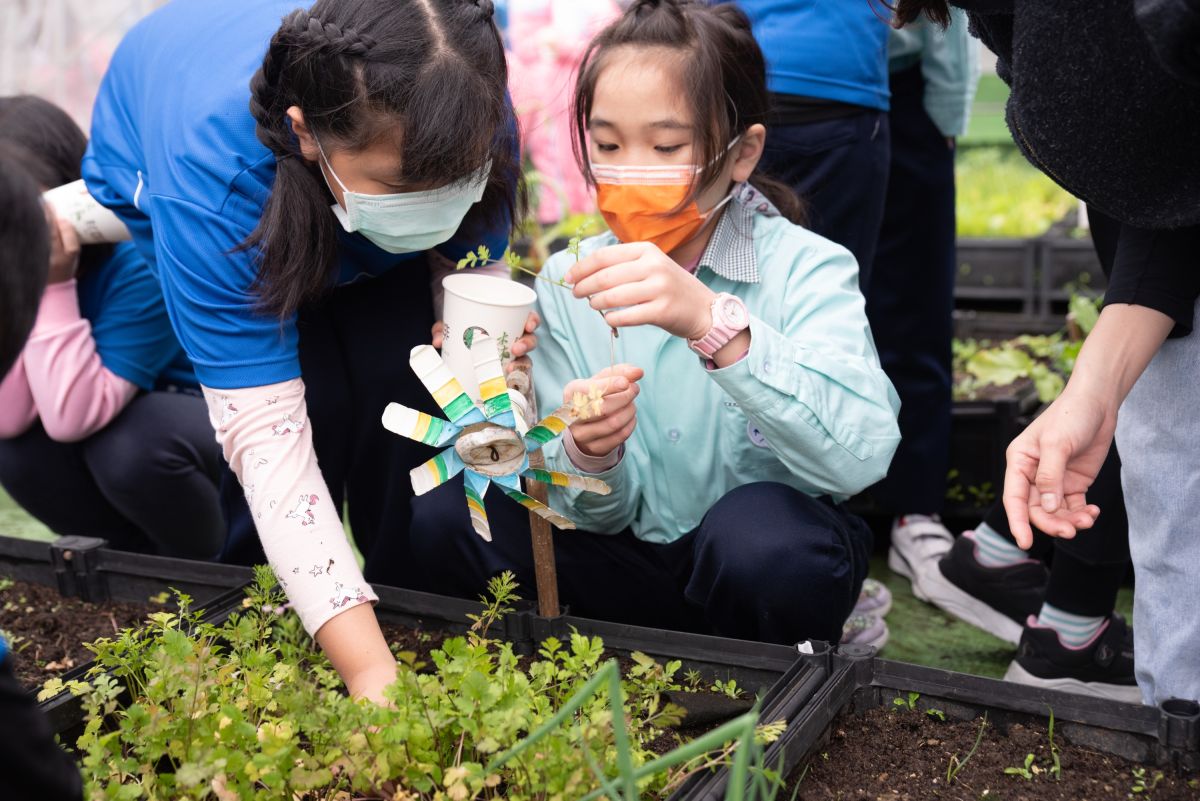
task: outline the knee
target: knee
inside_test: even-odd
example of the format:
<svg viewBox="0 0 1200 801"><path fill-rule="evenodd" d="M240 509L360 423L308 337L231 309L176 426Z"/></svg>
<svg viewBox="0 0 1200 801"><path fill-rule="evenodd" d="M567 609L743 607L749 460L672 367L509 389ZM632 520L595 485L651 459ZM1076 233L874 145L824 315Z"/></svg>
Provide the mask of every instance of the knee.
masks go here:
<svg viewBox="0 0 1200 801"><path fill-rule="evenodd" d="M850 540L852 536L838 512L792 488L780 484L764 483L744 486L726 496L704 521L706 554L699 558L715 566L716 579L726 585L726 590L742 598L760 620L770 621L776 639L794 641L813 638L835 640L855 601L857 575L856 564L863 556Z"/></svg>
<svg viewBox="0 0 1200 801"><path fill-rule="evenodd" d="M0 440L0 485L4 486L11 495L17 496L26 488L43 491L55 484L52 479L48 484L46 471L38 467L46 462L45 456L48 449L66 449L72 446L51 441L40 425L35 423L34 427L18 437L10 439Z"/></svg>

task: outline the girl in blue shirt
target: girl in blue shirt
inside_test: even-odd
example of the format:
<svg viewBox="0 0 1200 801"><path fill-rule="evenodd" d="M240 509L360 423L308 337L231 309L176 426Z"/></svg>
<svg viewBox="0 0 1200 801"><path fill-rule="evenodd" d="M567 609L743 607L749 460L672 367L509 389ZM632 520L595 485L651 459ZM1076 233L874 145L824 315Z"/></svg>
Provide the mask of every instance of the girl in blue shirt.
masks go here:
<svg viewBox="0 0 1200 801"><path fill-rule="evenodd" d="M534 377L542 410L595 397L601 409L575 422L546 456L553 469L595 475L612 487L609 496L554 486L550 502L582 529L555 535L556 559L562 598L575 614L773 642L839 638L867 571L871 532L837 503L883 477L898 442L896 394L881 368L865 316L856 263L848 251L798 226L799 202L786 188L758 173L769 106L763 58L744 13L732 5L641 0L593 42L580 70L575 101L577 151L612 232L582 242L580 259L562 252L546 263L546 276L573 285L573 291L539 281L539 309L545 322ZM414 505L417 534L418 564L454 592L474 596L497 570L512 569L528 584L533 574L522 509L503 498L487 506L494 542L473 537L458 487L423 495ZM610 326L621 333L610 345Z"/></svg>
<svg viewBox="0 0 1200 801"><path fill-rule="evenodd" d="M39 249L49 268L49 282L36 307L38 316L27 345L0 382L0 483L19 504L57 533L104 537L115 547L197 558L215 557L225 534L218 492L220 456L208 426L206 410L188 362L170 326L158 281L132 244L79 246L71 224L53 218L53 209L46 208L49 226L39 227L51 247ZM28 172L42 190L77 180L87 138L63 110L35 96L0 97L0 145L19 165L14 172Z"/></svg>
<svg viewBox="0 0 1200 801"><path fill-rule="evenodd" d="M323 0L305 9L295 0L175 0L137 24L118 47L98 95L84 174L90 192L128 224L138 249L158 272L170 318L196 370L226 460L242 487L249 512L235 517L233 535L253 526L294 607L355 694L380 699L396 668L369 604L375 598L346 540L340 517L344 502L370 578L404 586L415 580L409 556L409 469L427 458L420 445L385 435L378 420L389 400L437 411L406 361L410 348L427 343L437 315L430 286L466 252L482 244L503 253L519 194L516 131L506 94L506 68L490 0ZM518 357L533 343L513 343Z"/></svg>

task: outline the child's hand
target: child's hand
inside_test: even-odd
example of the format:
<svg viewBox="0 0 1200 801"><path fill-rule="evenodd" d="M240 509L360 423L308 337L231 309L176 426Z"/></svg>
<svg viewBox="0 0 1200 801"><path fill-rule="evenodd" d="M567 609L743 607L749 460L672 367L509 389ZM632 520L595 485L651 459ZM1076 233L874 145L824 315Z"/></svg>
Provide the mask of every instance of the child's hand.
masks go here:
<svg viewBox="0 0 1200 801"><path fill-rule="evenodd" d="M575 297L588 298L592 307L599 310L618 309L604 314L606 322L613 327L654 325L674 335L688 339L701 339L712 327L711 306L716 294L665 254L655 245L648 243L628 243L601 248L575 264L565 275L565 282L574 284Z"/></svg>
<svg viewBox="0 0 1200 801"><path fill-rule="evenodd" d="M47 204L46 211L51 249L48 282L52 284L65 282L75 278L78 267L81 245L74 227L71 223L57 217Z"/></svg>
<svg viewBox="0 0 1200 801"><path fill-rule="evenodd" d="M643 369L627 364L619 364L612 368L605 368L590 379L576 379L564 388L564 402L585 411L585 415L570 425L570 431L577 447L585 454L591 456L605 456L617 448L629 438L636 427L636 407L634 402L640 391L636 382L645 375Z"/></svg>
<svg viewBox="0 0 1200 801"><path fill-rule="evenodd" d="M516 369L530 370L531 365L530 360L525 357L537 347L537 337L534 332L540 324L540 316L535 312L531 312L526 320L525 333L510 346L510 352L514 358L505 367L505 372L509 373ZM443 347L444 333L444 325L442 321L437 321L431 331L431 343L434 348L439 350Z"/></svg>

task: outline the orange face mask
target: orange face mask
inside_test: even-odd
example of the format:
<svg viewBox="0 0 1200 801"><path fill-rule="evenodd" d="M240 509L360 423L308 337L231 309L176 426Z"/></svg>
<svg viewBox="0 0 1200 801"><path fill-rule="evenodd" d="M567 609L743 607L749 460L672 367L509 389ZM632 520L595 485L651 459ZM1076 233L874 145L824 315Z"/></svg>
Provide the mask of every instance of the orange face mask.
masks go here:
<svg viewBox="0 0 1200 801"><path fill-rule="evenodd" d="M696 236L708 220L732 198L732 193L707 212L700 212L694 200L678 212L669 213L683 202L698 171L695 166L633 166L593 165L592 170L596 180L598 207L607 224L622 243L649 242L658 246L664 253L668 253Z"/></svg>

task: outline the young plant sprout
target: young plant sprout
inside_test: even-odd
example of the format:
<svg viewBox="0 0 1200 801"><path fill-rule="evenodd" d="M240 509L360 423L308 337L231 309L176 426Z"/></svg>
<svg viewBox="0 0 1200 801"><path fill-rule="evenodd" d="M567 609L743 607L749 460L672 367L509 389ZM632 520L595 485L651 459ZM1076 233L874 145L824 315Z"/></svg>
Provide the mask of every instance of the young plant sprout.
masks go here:
<svg viewBox="0 0 1200 801"><path fill-rule="evenodd" d="M509 247L499 261L492 259L490 250L486 245L482 245L457 262L456 269L461 270L499 263L504 263L512 269L527 274L552 285L571 290L572 286L563 281L549 278L537 271L524 266L520 256ZM607 390L609 381L602 386L597 386L594 381L590 386L587 394L577 393L572 397L571 408L576 418L586 420L601 416L603 408L603 395ZM567 252L575 256L576 263L580 258L580 250L582 239L590 224L585 222L568 241ZM610 346L610 366L616 368L615 341L619 336L618 329L610 326L611 335Z"/></svg>

